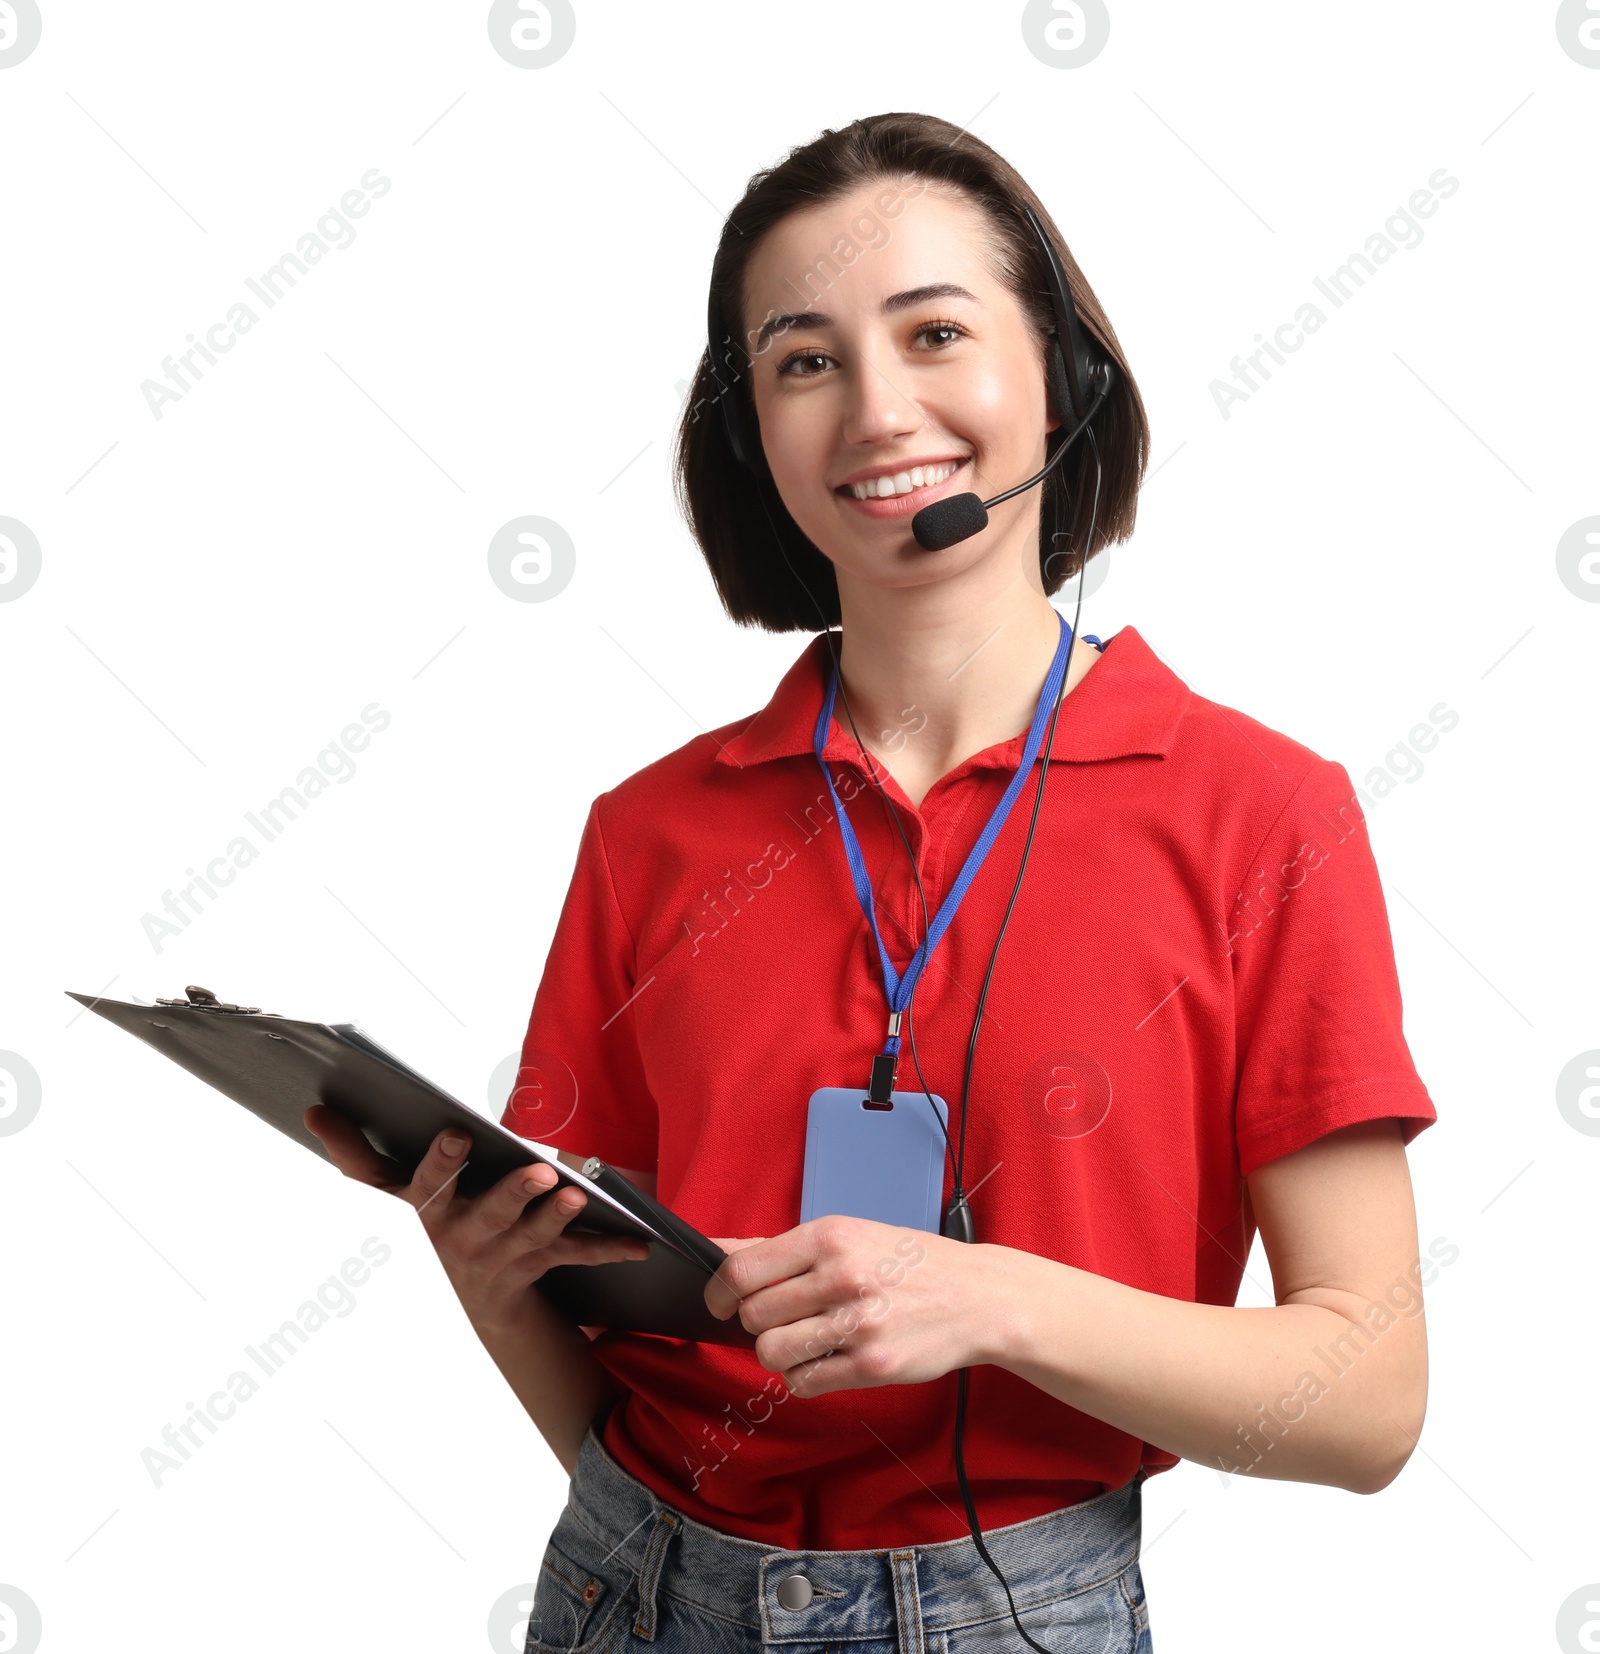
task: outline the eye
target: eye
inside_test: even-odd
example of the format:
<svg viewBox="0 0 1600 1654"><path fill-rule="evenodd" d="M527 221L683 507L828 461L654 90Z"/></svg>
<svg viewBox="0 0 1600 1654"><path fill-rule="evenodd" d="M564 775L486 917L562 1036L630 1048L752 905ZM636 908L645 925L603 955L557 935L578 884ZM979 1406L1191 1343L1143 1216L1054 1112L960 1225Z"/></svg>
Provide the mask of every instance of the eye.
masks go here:
<svg viewBox="0 0 1600 1654"><path fill-rule="evenodd" d="M791 371L797 363L805 362L826 361L832 360L825 353L814 348L796 352L781 363L776 370L779 375L800 378L818 376L812 372L795 372Z"/></svg>
<svg viewBox="0 0 1600 1654"><path fill-rule="evenodd" d="M820 370L792 371L801 363L829 362L834 359L816 346L798 350L781 362L776 369L778 375L798 378L819 377ZM912 337L919 340L924 334L941 333L952 336L934 345L935 350L945 349L958 338L968 336L967 330L958 323L949 320L935 319L920 324L914 331Z"/></svg>
<svg viewBox="0 0 1600 1654"><path fill-rule="evenodd" d="M967 336L967 330L956 322L945 320L933 320L919 326L914 337L919 337L925 333L932 332L944 332L959 337Z"/></svg>

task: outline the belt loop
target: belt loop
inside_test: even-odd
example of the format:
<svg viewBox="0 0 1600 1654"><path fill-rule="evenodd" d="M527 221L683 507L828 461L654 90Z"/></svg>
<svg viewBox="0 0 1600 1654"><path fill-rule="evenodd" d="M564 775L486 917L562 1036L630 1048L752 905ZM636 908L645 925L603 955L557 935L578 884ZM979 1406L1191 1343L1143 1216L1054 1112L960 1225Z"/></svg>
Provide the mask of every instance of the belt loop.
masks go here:
<svg viewBox="0 0 1600 1654"><path fill-rule="evenodd" d="M656 1627L656 1589L668 1542L680 1525L677 1517L665 1509L659 1509L647 1543L639 1575L640 1608L634 1625L634 1633L643 1640L650 1641L654 1639Z"/></svg>
<svg viewBox="0 0 1600 1654"><path fill-rule="evenodd" d="M894 1585L897 1629L896 1654L927 1654L927 1645L924 1635L917 1581L915 1549L901 1549L889 1553Z"/></svg>

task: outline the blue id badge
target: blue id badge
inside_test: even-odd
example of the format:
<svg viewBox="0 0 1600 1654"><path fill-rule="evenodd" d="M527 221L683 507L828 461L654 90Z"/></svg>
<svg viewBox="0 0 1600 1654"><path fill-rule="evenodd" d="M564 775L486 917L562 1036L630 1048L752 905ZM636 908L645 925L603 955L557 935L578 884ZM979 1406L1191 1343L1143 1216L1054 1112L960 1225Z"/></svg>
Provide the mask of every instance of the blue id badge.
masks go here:
<svg viewBox="0 0 1600 1654"><path fill-rule="evenodd" d="M826 1215L848 1215L940 1234L946 1139L940 1123L949 1121L944 1099L934 1096L938 1120L925 1092L892 1091L889 1107L871 1106L866 1088L820 1088L809 1100L800 1222Z"/></svg>

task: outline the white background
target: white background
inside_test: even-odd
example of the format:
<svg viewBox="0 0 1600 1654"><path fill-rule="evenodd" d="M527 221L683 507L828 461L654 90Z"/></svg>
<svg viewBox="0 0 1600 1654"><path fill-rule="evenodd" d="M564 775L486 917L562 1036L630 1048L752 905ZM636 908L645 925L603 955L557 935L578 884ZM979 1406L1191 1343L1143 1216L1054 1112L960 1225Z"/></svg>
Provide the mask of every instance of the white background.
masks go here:
<svg viewBox="0 0 1600 1654"><path fill-rule="evenodd" d="M1155 452L1136 531L1084 606L1090 632L1132 624L1195 690L1290 734L1365 781L1443 701L1460 721L1368 815L1388 901L1412 1050L1441 1116L1411 1150L1421 1237L1460 1249L1428 1295L1432 1388L1422 1449L1378 1497L1180 1466L1146 1486L1144 1567L1159 1650L1550 1647L1560 1604L1597 1578L1593 1187L1600 1145L1557 1110L1557 1074L1600 1040L1594 957L1595 668L1600 609L1557 578L1560 536L1597 511L1592 157L1600 76L1561 50L1552 3L1351 8L1116 2L1108 46L1088 65L1051 68L1026 48L1018 5L586 5L560 62L519 69L490 47L485 7L45 4L39 48L0 75L0 509L39 538L40 577L0 612L5 794L1 1043L41 1076L38 1115L0 1140L0 1364L4 1418L0 1580L39 1605L46 1649L481 1649L496 1600L534 1577L566 1477L483 1353L408 1209L355 1185L71 1003L63 989L150 1000L192 982L287 1015L358 1021L462 1099L498 1114L491 1075L518 1048L590 799L696 733L754 712L806 641L732 626L669 493L671 439L703 340L706 276L721 221L751 174L826 127L900 108L970 124L1042 194L1113 321L1149 408ZM394 1253L330 1325L158 1488L140 1457L373 1234ZM140 390L375 166L393 183L356 230L157 420ZM393 721L327 791L159 953L141 923L374 701ZM1443 167L1460 187L1256 395L1221 416L1211 388ZM489 538L520 514L554 518L577 547L573 581L550 602L513 602L488 577Z"/></svg>

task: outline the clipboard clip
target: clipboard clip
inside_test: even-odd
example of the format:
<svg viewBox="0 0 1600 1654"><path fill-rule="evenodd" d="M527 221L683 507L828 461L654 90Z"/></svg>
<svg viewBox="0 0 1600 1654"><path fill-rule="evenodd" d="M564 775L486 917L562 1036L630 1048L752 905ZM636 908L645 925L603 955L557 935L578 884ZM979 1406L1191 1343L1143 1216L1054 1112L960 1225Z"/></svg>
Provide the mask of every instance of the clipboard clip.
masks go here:
<svg viewBox="0 0 1600 1654"><path fill-rule="evenodd" d="M261 1014L259 1007L249 1007L220 1001L212 991L204 987L191 985L186 987L187 999L172 998L168 999L157 998L155 1003L160 1006L194 1008L232 1014L251 1015Z"/></svg>

